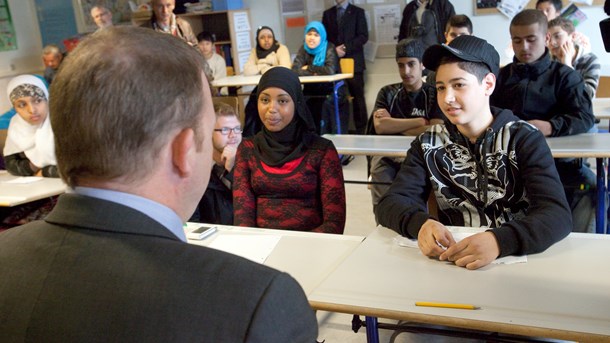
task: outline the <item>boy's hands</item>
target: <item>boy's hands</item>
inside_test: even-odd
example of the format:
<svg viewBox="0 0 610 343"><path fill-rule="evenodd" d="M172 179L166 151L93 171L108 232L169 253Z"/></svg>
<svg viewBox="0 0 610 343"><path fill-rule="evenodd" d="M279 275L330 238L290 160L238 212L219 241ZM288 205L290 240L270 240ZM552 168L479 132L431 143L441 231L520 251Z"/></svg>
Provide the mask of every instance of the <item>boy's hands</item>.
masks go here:
<svg viewBox="0 0 610 343"><path fill-rule="evenodd" d="M575 54L575 49L574 44L571 39L569 39L563 44L562 44L559 50L557 58L559 59L561 63L570 67L572 67L572 60Z"/></svg>
<svg viewBox="0 0 610 343"><path fill-rule="evenodd" d="M424 255L431 257L437 257L442 261L448 261L453 262L457 265L472 270L480 268L489 264L497 258L500 253L499 247L494 234L490 232L483 232L475 234L456 243L452 235L446 227L439 222L429 218L422 226L418 234L418 244L421 251Z"/></svg>
<svg viewBox="0 0 610 343"><path fill-rule="evenodd" d="M439 260L443 261L445 260L453 262L457 265L472 270L480 268L489 264L497 258L500 253L498 244L494 234L490 232L481 232L468 237L449 247L439 256Z"/></svg>
<svg viewBox="0 0 610 343"><path fill-rule="evenodd" d="M452 235L444 225L437 221L429 218L422 226L418 234L418 246L423 254L430 257L438 257L449 247L456 244L456 243Z"/></svg>

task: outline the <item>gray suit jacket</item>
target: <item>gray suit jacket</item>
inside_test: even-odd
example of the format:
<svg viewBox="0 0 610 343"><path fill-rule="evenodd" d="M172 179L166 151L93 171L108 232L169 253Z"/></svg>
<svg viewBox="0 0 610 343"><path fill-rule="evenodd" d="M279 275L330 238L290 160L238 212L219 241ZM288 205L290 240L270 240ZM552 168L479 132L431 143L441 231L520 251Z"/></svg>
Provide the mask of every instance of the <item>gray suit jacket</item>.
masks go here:
<svg viewBox="0 0 610 343"><path fill-rule="evenodd" d="M300 286L289 275L226 253L182 242L161 225L142 213L115 203L74 194L61 195L56 207L46 219L0 233L0 342L202 342L314 342L317 337L317 325L315 317Z"/></svg>

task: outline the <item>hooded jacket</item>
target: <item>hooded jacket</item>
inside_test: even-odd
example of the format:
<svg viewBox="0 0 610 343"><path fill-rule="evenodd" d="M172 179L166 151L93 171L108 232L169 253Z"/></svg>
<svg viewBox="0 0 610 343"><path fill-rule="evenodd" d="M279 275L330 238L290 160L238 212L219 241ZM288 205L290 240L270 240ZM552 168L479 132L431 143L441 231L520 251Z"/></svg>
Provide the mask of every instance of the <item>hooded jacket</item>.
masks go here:
<svg viewBox="0 0 610 343"><path fill-rule="evenodd" d="M543 251L551 245L565 237L571 230L571 214L548 146L543 136L534 126L520 120L508 110L492 109L494 121L473 145L453 124L434 125L414 140L401 169L389 190L381 199L377 208L376 216L379 223L396 231L402 235L415 238L424 222L432 217L427 210L428 195L433 190L438 206L438 220L445 225L480 227L488 227L497 239L500 249L500 256L529 254Z"/></svg>
<svg viewBox="0 0 610 343"><path fill-rule="evenodd" d="M582 78L577 71L558 62L551 61L548 49L538 61L527 64L519 63L515 57L514 62L502 68L497 79L496 87L491 97L491 105L496 107L510 109L522 120L531 120L535 119L549 121L552 127L552 137L572 135L588 132L594 123L591 98L587 95Z"/></svg>

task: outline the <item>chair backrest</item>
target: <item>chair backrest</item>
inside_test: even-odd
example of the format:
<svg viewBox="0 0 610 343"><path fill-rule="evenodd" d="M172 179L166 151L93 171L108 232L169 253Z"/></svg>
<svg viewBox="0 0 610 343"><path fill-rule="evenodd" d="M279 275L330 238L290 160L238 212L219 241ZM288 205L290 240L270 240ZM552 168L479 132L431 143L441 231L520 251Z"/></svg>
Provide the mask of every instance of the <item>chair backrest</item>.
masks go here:
<svg viewBox="0 0 610 343"><path fill-rule="evenodd" d="M340 67L341 73L349 73L353 74L354 72L354 62L353 58L341 58L340 61Z"/></svg>
<svg viewBox="0 0 610 343"><path fill-rule="evenodd" d="M229 76L233 76L235 75L234 68L231 66L227 66L226 69L226 75Z"/></svg>
<svg viewBox="0 0 610 343"><path fill-rule="evenodd" d="M601 76L600 78L598 87L596 93L596 97L601 98L605 98L610 97L610 76Z"/></svg>

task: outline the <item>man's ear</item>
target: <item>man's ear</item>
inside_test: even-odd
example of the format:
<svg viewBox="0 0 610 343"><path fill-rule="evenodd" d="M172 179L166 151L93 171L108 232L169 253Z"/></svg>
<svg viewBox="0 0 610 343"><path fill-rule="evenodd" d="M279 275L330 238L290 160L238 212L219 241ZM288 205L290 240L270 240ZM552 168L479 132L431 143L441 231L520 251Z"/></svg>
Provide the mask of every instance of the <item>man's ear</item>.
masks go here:
<svg viewBox="0 0 610 343"><path fill-rule="evenodd" d="M496 82L496 78L495 74L491 73L489 73L483 78L482 83L485 87L485 95L487 96L491 96L495 88Z"/></svg>
<svg viewBox="0 0 610 343"><path fill-rule="evenodd" d="M189 156L195 149L194 131L190 128L184 128L176 134L172 140L172 162L175 169L178 173L180 177L188 177L192 172L192 168Z"/></svg>

